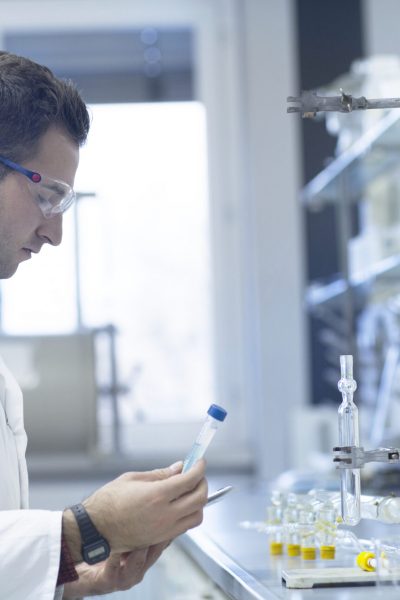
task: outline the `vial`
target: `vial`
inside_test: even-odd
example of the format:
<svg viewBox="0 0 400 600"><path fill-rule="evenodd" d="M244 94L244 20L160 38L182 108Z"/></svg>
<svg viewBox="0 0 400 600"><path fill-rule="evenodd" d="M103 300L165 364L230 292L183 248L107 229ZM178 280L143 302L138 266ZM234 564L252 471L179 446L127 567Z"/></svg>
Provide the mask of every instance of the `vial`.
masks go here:
<svg viewBox="0 0 400 600"><path fill-rule="evenodd" d="M286 527L285 531L285 535L287 551L287 555L290 557L295 557L300 555L301 551L300 538L298 530L290 526L298 523L299 517L298 500L296 494L292 493L288 494L286 507L283 511L283 523Z"/></svg>
<svg viewBox="0 0 400 600"><path fill-rule="evenodd" d="M271 494L270 505L267 506L266 511L267 518L266 520L267 524L273 526L269 537L269 550L271 555L274 556L282 555L284 547L282 525L283 494L278 490L274 490Z"/></svg>
<svg viewBox="0 0 400 600"><path fill-rule="evenodd" d="M227 414L226 410L216 404L212 404L207 411L207 416L199 433L190 451L184 461L182 472L183 473L192 467L204 454L215 434L220 423L223 422Z"/></svg>
<svg viewBox="0 0 400 600"><path fill-rule="evenodd" d="M336 510L332 502L327 500L317 509L316 516L316 523L317 539L319 543L320 553L320 559L333 560L335 557L336 531L337 527L337 519Z"/></svg>
<svg viewBox="0 0 400 600"><path fill-rule="evenodd" d="M342 394L342 402L338 410L339 438L339 445L342 447L359 447L359 433L358 410L353 400L353 395L357 387L356 381L353 378L353 357L350 355L340 355L341 377L337 387ZM344 523L352 526L357 525L361 518L360 503L361 486L360 481L360 468L356 469L340 469L341 481L341 510Z"/></svg>
<svg viewBox="0 0 400 600"><path fill-rule="evenodd" d="M315 515L314 510L311 504L307 502L301 506L299 510L299 523L301 546L301 557L305 560L316 560L316 546L315 523Z"/></svg>

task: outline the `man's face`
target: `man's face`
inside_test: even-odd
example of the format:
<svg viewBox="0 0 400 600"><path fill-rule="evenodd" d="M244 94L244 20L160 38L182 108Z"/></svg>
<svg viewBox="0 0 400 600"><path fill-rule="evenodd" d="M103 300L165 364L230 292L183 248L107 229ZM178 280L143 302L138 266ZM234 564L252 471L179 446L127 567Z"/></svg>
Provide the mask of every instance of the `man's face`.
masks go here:
<svg viewBox="0 0 400 600"><path fill-rule="evenodd" d="M62 237L62 213L46 219L34 199L27 183L27 178L21 173L11 171L0 183L0 279L10 278L15 272L20 262L29 258L32 252L39 252L44 243L55 245L60 244ZM67 182L72 188L79 160L79 148L62 130L52 126L41 138L35 156L24 162L23 166L44 176Z"/></svg>

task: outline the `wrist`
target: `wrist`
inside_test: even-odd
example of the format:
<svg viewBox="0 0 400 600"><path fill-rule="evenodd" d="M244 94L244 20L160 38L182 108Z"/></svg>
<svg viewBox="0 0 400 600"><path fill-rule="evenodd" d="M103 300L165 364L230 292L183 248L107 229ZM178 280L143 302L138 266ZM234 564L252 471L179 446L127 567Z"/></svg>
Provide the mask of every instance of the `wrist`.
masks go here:
<svg viewBox="0 0 400 600"><path fill-rule="evenodd" d="M81 551L81 547L82 545L80 531L73 513L70 509L65 509L63 513L62 520L62 524L64 536L71 554L71 556L75 564L82 562L83 559Z"/></svg>
<svg viewBox="0 0 400 600"><path fill-rule="evenodd" d="M74 517L79 530L81 547L80 552L83 560L90 565L92 565L105 560L110 556L111 549L108 540L99 532L86 509L82 503L78 503L69 507Z"/></svg>

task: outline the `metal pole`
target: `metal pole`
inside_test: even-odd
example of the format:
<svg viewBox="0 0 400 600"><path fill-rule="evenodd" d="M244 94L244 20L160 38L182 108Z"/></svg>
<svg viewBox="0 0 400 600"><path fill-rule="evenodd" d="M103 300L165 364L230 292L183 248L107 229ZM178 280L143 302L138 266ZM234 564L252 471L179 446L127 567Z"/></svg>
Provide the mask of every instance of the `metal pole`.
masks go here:
<svg viewBox="0 0 400 600"><path fill-rule="evenodd" d="M120 437L120 424L118 398L120 389L119 387L118 380L116 352L116 346L115 339L116 329L114 325L110 324L106 329L110 338L110 356L111 378L110 393L112 413L113 420L112 424L113 436L113 446L116 454L121 454Z"/></svg>
<svg viewBox="0 0 400 600"><path fill-rule="evenodd" d="M74 235L75 265L75 301L77 318L76 319L78 332L83 328L81 297L81 280L80 257L80 246L79 223L79 217L78 213L80 200L86 197L95 197L95 192L82 193L78 192L76 196L76 201L73 205Z"/></svg>

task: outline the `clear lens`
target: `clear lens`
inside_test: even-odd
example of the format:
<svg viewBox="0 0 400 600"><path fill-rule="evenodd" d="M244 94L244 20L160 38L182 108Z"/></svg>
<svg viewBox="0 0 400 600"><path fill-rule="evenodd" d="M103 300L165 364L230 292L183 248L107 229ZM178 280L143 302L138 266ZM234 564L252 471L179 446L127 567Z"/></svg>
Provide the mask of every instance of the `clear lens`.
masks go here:
<svg viewBox="0 0 400 600"><path fill-rule="evenodd" d="M28 180L28 184L34 199L37 204L46 218L50 218L53 216L64 212L71 206L75 199L75 192L67 183L46 177L42 177L41 181L37 183Z"/></svg>

